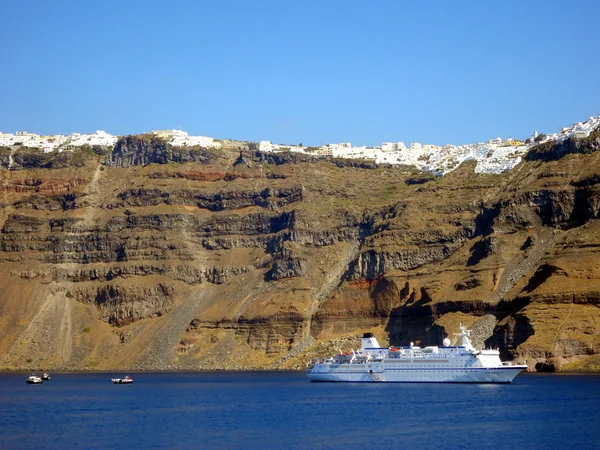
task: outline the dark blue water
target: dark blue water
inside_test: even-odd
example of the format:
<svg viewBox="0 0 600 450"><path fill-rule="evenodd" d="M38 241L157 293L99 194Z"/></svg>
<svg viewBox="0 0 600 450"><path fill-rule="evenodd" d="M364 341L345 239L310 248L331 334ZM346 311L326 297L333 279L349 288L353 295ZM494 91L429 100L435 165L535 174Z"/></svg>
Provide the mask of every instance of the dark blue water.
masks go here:
<svg viewBox="0 0 600 450"><path fill-rule="evenodd" d="M52 374L52 379L41 385L26 385L24 374L0 374L0 449L62 448L296 448L300 449L319 448L385 449L400 448L570 448L585 449L600 448L600 376L519 375L511 385L309 383L302 373L291 372L231 373L133 373L134 385L114 385L109 381L113 374Z"/></svg>

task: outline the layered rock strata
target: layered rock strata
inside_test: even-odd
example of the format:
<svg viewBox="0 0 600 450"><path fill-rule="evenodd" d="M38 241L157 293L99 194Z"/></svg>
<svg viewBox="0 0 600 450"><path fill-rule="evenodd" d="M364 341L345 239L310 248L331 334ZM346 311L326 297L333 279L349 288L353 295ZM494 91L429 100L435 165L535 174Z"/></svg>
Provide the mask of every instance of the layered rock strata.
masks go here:
<svg viewBox="0 0 600 450"><path fill-rule="evenodd" d="M65 156L16 151L10 171L4 149L0 149L0 308L0 365L6 369L188 369L301 368L309 357L357 347L360 334L373 331L383 343L435 345L458 330L459 321L473 328L476 342L501 349L503 358L527 362L531 370L598 370L600 268L597 255L600 248L600 165L598 131L588 138L535 147L513 171L500 175L475 174L473 163L466 163L442 179L426 176L409 167L391 167L290 154L261 154L249 143L223 142L223 150L173 147L152 136L122 137L113 149L84 149Z"/></svg>

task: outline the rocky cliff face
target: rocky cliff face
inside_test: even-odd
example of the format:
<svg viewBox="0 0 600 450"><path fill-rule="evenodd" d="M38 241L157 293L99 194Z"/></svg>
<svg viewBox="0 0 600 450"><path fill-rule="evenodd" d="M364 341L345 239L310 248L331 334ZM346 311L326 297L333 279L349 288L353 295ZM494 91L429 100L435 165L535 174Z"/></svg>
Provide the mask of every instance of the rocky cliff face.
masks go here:
<svg viewBox="0 0 600 450"><path fill-rule="evenodd" d="M145 166L152 164L165 164L169 162L181 163L194 162L205 164L218 158L217 151L206 149L199 147L174 147L162 139L152 134L147 135L133 136L127 136L118 140L113 150L106 159L106 165L112 167L121 167L125 168L138 165Z"/></svg>
<svg viewBox="0 0 600 450"><path fill-rule="evenodd" d="M471 162L442 178L431 178L408 167L398 168L286 154L261 154L245 143L225 142L223 149L175 148L147 135L122 138L112 151L93 149L64 155L14 152L10 169L6 149L0 149L0 308L0 365L5 368L134 369L301 368L309 357L358 346L358 337L365 331L375 332L381 342L400 345L409 343L438 344L446 335L452 339L460 321L473 328L477 343L500 348L504 358L526 361L531 370L598 370L600 267L597 256L600 245L600 164L597 135L589 138L535 148L513 171L500 175L477 175Z"/></svg>

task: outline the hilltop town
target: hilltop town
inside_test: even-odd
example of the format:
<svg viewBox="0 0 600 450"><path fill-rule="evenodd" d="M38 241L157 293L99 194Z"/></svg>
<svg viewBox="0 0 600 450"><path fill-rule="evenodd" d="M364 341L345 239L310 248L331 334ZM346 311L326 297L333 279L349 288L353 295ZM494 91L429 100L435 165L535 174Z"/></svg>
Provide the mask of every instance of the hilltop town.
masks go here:
<svg viewBox="0 0 600 450"><path fill-rule="evenodd" d="M521 162L522 156L534 146L549 141L561 142L571 137L580 138L586 137L600 125L600 115L590 117L587 121L574 123L571 127L565 127L559 132L547 135L534 132L531 137L523 141L511 138L504 140L499 137L480 143L442 146L413 142L408 146L403 142L383 142L380 147L354 146L349 142L331 144L315 147L297 145L275 144L265 139L257 144L257 149L262 152L293 152L319 156L350 159L371 160L378 164L403 165L413 165L424 171L439 175L443 175L452 171L465 161L472 160L477 161L475 173L501 173L509 170ZM0 147L11 147L15 153L20 148L38 148L42 153L70 151L81 146L100 146L113 147L118 140L117 136L99 130L90 134L73 133L69 135L39 135L19 130L14 134L7 134L0 132ZM198 146L208 148L221 148L221 143L216 138L201 136L192 136L180 129L172 130L155 130L150 133L160 137L173 146Z"/></svg>

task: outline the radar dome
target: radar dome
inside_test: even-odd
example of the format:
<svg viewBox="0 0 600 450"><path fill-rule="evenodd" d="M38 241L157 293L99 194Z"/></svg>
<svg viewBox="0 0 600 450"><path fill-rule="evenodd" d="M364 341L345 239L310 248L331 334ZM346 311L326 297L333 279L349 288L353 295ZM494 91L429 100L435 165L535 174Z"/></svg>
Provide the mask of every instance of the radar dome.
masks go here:
<svg viewBox="0 0 600 450"><path fill-rule="evenodd" d="M446 346L450 346L451 342L449 338L445 338L443 341L443 345Z"/></svg>

